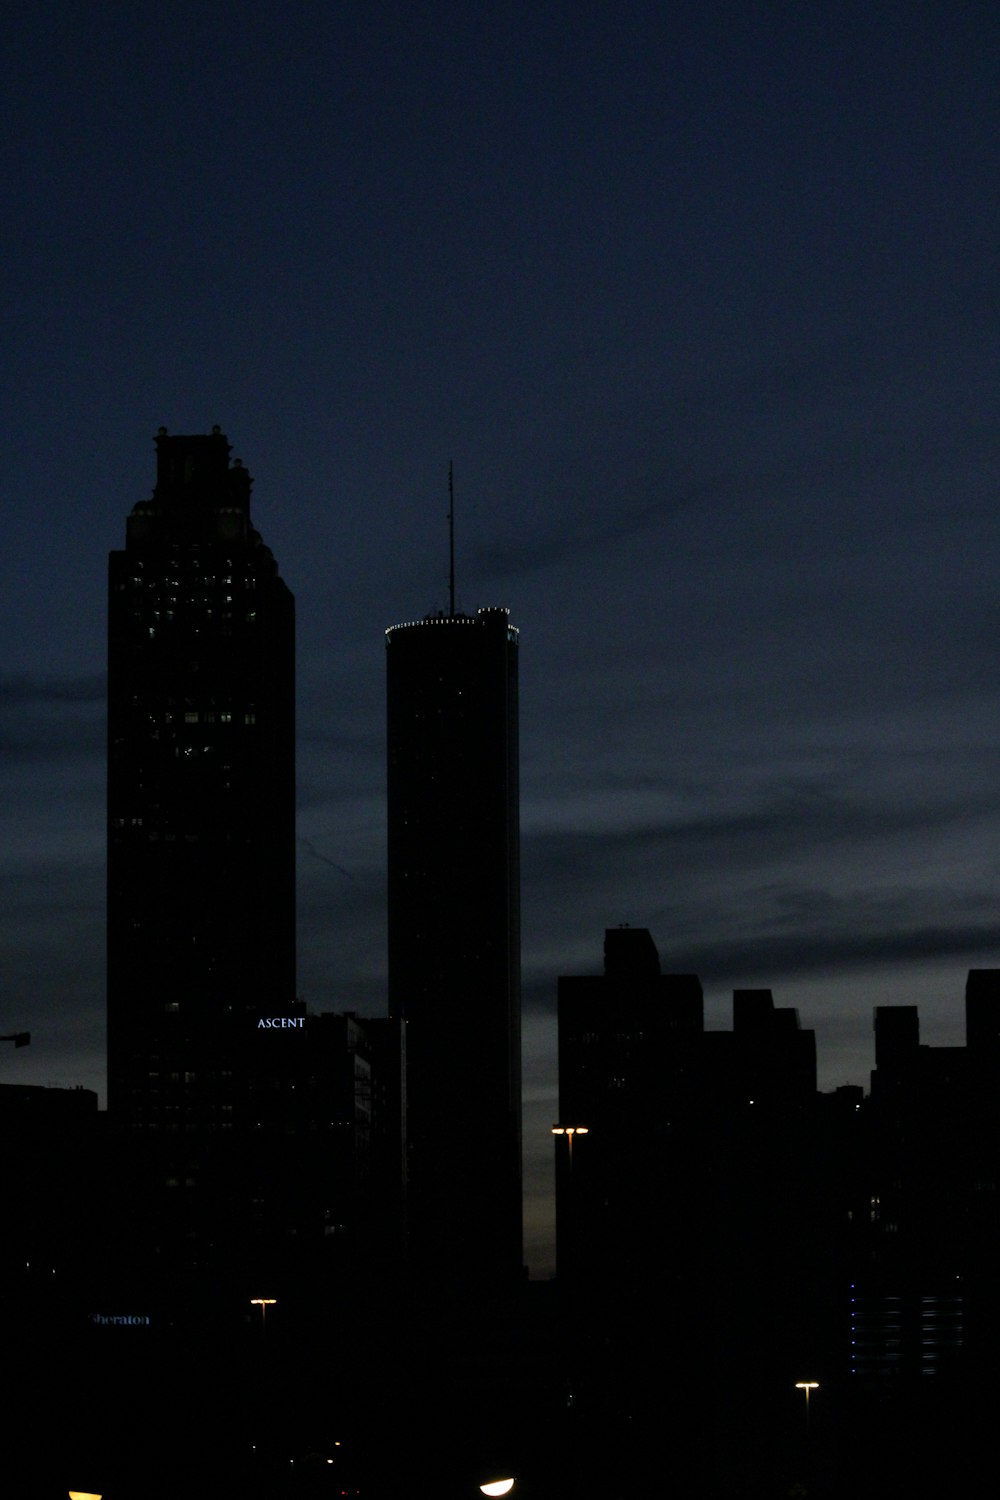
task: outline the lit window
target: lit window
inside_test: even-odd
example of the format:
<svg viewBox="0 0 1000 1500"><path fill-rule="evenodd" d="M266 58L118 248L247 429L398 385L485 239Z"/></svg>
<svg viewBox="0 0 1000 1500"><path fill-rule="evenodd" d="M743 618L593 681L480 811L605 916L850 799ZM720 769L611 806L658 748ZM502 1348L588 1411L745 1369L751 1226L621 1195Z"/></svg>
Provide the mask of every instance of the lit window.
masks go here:
<svg viewBox="0 0 1000 1500"><path fill-rule="evenodd" d="M184 717L186 723L199 723L199 715L197 711L186 711Z"/></svg>

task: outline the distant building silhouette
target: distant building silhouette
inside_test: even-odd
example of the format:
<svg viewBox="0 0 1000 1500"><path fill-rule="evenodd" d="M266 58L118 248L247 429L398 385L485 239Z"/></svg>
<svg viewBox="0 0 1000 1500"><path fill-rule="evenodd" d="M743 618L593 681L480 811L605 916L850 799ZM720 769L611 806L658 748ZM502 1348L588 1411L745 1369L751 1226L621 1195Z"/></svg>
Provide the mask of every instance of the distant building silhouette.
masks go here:
<svg viewBox="0 0 1000 1500"><path fill-rule="evenodd" d="M606 931L604 975L563 977L558 984L559 1124L574 1134L557 1137L557 1248L559 1277L585 1280L592 1296L598 1287L637 1290L641 1280L664 1275L661 1187L677 1144L700 1118L703 1081L703 1001L701 985L695 975L663 975L654 941L646 928L618 928ZM684 1186L675 1181L675 1216L687 1225L697 1212L689 1198L700 1191L698 1181L685 1177ZM680 1235L671 1234L672 1248L681 1250Z"/></svg>
<svg viewBox="0 0 1000 1500"><path fill-rule="evenodd" d="M217 1191L217 1166L259 1110L260 1080L282 1072L291 1050L301 1043L304 1008L295 1006L294 723L294 605L276 562L250 521L250 477L217 427L210 435L158 436L156 490L128 516L125 549L110 556L108 758L108 983L109 1111L116 1128L142 1142L150 1178L178 1202L176 1224L183 1239L196 1241L201 1209ZM260 1028L275 1019L296 1022L285 1029Z"/></svg>
<svg viewBox="0 0 1000 1500"><path fill-rule="evenodd" d="M663 975L653 938L646 929L625 927L605 932L605 975L561 977L558 990L560 1124L587 1128L586 1137L574 1139L572 1172L568 1137L557 1138L557 1224L559 1272L649 1292L643 1281L652 1278L662 1291L673 1274L681 1285L688 1274L705 1266L705 1225L719 1215L724 1189L729 1228L713 1240L712 1256L726 1255L730 1243L746 1261L749 1246L767 1232L760 1217L781 1192L764 1187L776 1171L784 1184L798 1155L796 1124L807 1123L816 1098L815 1033L801 1030L795 1010L775 1008L770 990L735 990L732 1032L704 1032L702 988L695 975ZM671 1203L671 1231L664 1240L663 1199ZM731 1233L735 1212L742 1216L739 1235Z"/></svg>
<svg viewBox="0 0 1000 1500"><path fill-rule="evenodd" d="M725 1493L754 1473L776 1473L776 1441L768 1403L808 1367L828 1326L809 1256L821 1240L821 1187L815 1173L816 1056L814 1034L800 1029L796 1012L775 1008L770 990L735 991L733 1032L704 1031L702 987L695 975L664 975L649 931L625 927L606 931L604 976L561 977L558 985L559 1125L556 1146L558 1280L566 1309L578 1339L577 1399L595 1422L619 1411L633 1449L649 1444L643 1463L651 1470L662 1441L664 1410L672 1413L672 1461L692 1472L714 1472ZM705 1395L720 1378L733 1390L721 1411ZM657 1378L637 1384L635 1372L653 1367Z"/></svg>
<svg viewBox="0 0 1000 1500"><path fill-rule="evenodd" d="M117 1121L144 1132L183 1137L191 1125L222 1130L234 1124L240 1107L235 1059L256 1037L258 1018L286 1014L295 998L294 865L294 604L273 557L250 522L250 474L229 461L230 443L217 429L210 435L157 437L157 481L152 499L135 505L128 519L125 550L111 553L109 608L108 843L109 1105Z"/></svg>
<svg viewBox="0 0 1000 1500"><path fill-rule="evenodd" d="M388 906L390 1015L406 1020L411 1260L418 1278L490 1283L517 1277L521 1262L519 832L518 772L517 637L505 609L492 608L470 615L438 615L387 630L388 750Z"/></svg>
<svg viewBox="0 0 1000 1500"><path fill-rule="evenodd" d="M87 1089L0 1084L0 1142L3 1152L3 1223L0 1229L0 1265L9 1297L16 1301L32 1294L39 1281L49 1289L56 1269L63 1283L90 1272L93 1236L88 1229L102 1214L101 1178L104 1116L97 1113L97 1094Z"/></svg>
<svg viewBox="0 0 1000 1500"><path fill-rule="evenodd" d="M921 1044L916 1006L884 1006L875 1008L876 1064L864 1113L865 1145L862 1209L854 1223L851 1371L860 1382L900 1385L925 1378L966 1379L989 1368L1000 1327L1000 970L971 970L966 988L966 1046L933 1047Z"/></svg>

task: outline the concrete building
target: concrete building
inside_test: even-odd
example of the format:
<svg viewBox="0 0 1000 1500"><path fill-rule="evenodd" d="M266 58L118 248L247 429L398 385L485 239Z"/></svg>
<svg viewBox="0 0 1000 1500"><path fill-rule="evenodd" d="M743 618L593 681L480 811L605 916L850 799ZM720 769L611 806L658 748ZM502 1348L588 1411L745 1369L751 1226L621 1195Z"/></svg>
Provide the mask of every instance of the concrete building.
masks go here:
<svg viewBox="0 0 1000 1500"><path fill-rule="evenodd" d="M442 614L387 630L388 758L388 919L390 1016L406 1020L410 1249L415 1276L429 1282L491 1285L518 1277L521 1262L519 823L518 780L518 638L505 609L490 608L474 615Z"/></svg>
<svg viewBox="0 0 1000 1500"><path fill-rule="evenodd" d="M243 1139L256 1125L263 1090L269 1097L305 1045L304 1008L295 1001L294 601L250 517L250 476L217 427L210 435L157 435L156 489L128 515L125 549L111 553L109 575L108 830L108 988L109 1116L119 1137L131 1141L158 1254L197 1265L212 1255L223 1202L237 1192Z"/></svg>

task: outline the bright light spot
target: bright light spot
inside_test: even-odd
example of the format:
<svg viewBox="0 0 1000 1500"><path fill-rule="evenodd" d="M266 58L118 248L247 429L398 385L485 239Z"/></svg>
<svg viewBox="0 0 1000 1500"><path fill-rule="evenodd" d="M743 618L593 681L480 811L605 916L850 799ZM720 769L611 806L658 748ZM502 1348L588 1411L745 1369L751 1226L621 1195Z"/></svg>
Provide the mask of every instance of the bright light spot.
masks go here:
<svg viewBox="0 0 1000 1500"><path fill-rule="evenodd" d="M508 1494L512 1489L515 1482L514 1478L507 1478L480 1485L480 1490L484 1495L493 1496L500 1496Z"/></svg>

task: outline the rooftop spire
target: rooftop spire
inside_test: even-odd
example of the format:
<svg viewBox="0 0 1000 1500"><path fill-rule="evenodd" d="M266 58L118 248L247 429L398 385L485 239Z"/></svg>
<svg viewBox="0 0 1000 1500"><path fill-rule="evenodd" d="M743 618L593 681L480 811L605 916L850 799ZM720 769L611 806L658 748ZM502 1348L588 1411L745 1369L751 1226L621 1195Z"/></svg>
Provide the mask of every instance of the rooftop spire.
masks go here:
<svg viewBox="0 0 1000 1500"><path fill-rule="evenodd" d="M449 526L449 616L453 618L455 614L455 564L454 541L454 497L453 474L453 461L449 459L449 474L448 478L449 494L449 512L448 516Z"/></svg>

